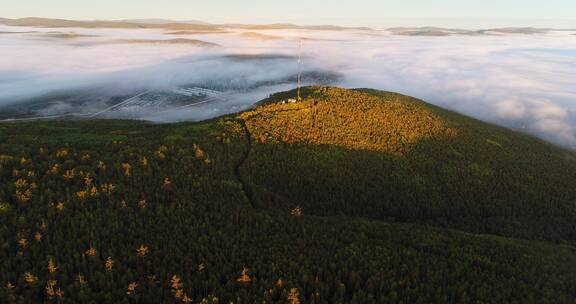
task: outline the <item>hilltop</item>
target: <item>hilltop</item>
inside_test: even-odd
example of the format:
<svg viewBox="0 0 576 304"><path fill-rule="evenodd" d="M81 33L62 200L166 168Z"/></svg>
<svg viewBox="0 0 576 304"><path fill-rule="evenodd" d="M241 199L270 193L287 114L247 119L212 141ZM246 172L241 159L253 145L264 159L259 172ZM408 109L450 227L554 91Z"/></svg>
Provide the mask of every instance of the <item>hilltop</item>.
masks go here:
<svg viewBox="0 0 576 304"><path fill-rule="evenodd" d="M517 237L556 240L576 239L576 230L571 223L576 217L576 154L521 133L498 127L439 108L408 96L372 90L347 90L335 88L308 88L303 93L305 98L299 103L277 103L296 92L280 93L262 102L256 109L240 114L256 143L246 165L252 182L262 188L262 195L273 193L273 202L263 198L261 204L266 208L287 208L287 204L297 202L309 212L319 215L344 215L424 223L482 233L491 233Z"/></svg>
<svg viewBox="0 0 576 304"><path fill-rule="evenodd" d="M327 87L304 87L301 101L295 101L296 90L275 94L247 111L197 123L161 124L108 120L54 121L0 124L0 270L0 303L29 303L46 301L116 303L159 303L192 301L204 303L283 303L296 299L303 303L573 303L576 298L575 200L576 154L517 132L487 124L404 95L367 89L350 90Z"/></svg>

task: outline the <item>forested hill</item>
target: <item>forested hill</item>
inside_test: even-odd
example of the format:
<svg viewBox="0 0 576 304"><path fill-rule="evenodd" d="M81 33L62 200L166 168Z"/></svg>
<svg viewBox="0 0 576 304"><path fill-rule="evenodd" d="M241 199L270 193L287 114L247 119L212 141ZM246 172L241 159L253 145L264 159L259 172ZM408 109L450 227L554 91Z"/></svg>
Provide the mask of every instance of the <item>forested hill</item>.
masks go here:
<svg viewBox="0 0 576 304"><path fill-rule="evenodd" d="M575 199L576 155L522 134L485 124L402 95L377 91L311 87L303 90L303 100L292 104L296 91L277 94L248 111L205 122L157 125L131 121L58 121L0 124L0 303L515 303L574 303L576 299Z"/></svg>
<svg viewBox="0 0 576 304"><path fill-rule="evenodd" d="M307 88L303 93L304 99L297 103L282 102L294 96L295 92L279 93L261 102L257 108L241 114L255 142L244 172L262 198L257 203L265 209L287 208L296 202L310 214L355 216L386 220L431 224L474 232L542 240L576 241L576 153L556 147L533 137L489 124L435 107L417 99L397 94L371 90L349 90L334 88Z"/></svg>

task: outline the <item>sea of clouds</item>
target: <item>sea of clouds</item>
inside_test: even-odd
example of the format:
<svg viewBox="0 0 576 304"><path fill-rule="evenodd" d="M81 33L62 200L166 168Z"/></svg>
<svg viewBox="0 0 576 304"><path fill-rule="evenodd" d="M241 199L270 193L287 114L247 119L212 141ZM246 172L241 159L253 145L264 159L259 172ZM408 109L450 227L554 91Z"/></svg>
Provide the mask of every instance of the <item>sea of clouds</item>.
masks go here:
<svg viewBox="0 0 576 304"><path fill-rule="evenodd" d="M297 73L298 64L284 60L238 61L221 59L230 54L273 54L298 55L298 39L303 38L303 69L320 69L338 72L343 76L338 85L346 87L367 87L403 93L458 112L501 125L520 129L566 147L576 147L576 36L571 31L553 31L543 34L524 35L520 34L436 37L397 36L385 30L363 31L357 30L335 31L285 30L258 31L265 36L241 34L250 31L234 29L226 33L174 36L163 30L75 29L53 29L0 26L0 105L16 104L55 91L99 88L106 92L116 92L168 88L193 82L223 79L243 81L248 83L288 77ZM293 88L295 85L270 85L243 95L230 96L229 100L209 103L182 111L151 114L143 118L158 121L199 120L246 108L274 91ZM185 45L117 43L127 39L161 40L174 38L196 39L221 45L218 49ZM61 38L47 32L71 32L85 36ZM32 32L19 34L7 32Z"/></svg>

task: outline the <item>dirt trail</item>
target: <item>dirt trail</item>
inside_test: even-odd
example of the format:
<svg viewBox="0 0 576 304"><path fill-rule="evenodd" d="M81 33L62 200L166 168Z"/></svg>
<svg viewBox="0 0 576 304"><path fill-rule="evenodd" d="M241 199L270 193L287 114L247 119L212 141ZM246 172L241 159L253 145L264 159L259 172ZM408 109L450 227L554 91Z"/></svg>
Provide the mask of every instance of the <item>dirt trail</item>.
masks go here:
<svg viewBox="0 0 576 304"><path fill-rule="evenodd" d="M256 209L256 205L252 188L249 182L246 181L242 176L240 172L241 167L245 163L249 156L252 148L252 139L251 134L244 120L239 118L237 121L241 126L243 130L246 141L246 148L242 154L241 158L239 160L234 169L234 173L237 179L240 183L243 191L248 200L253 208Z"/></svg>

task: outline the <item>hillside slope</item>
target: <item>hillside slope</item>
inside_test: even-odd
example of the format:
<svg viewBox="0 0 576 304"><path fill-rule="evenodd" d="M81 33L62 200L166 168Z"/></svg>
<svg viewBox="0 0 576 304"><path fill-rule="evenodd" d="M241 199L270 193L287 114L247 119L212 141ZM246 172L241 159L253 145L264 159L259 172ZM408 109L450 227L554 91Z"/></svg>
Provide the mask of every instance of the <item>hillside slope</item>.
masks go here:
<svg viewBox="0 0 576 304"><path fill-rule="evenodd" d="M372 91L352 91L329 88L308 88L301 103L277 104L276 102L294 95L294 91L277 95L250 111L205 122L158 125L129 121L61 121L0 124L0 303L179 303L192 299L194 303L288 303L290 298L306 303L571 303L576 300L576 249L570 245L470 233L424 225L428 223L469 230L492 228L502 235L521 235L519 226L507 226L509 231L487 225L464 225L455 218L423 220L422 213L443 212L449 206L439 191L428 206L418 197L441 190L467 198L486 191L445 186L441 182L454 180L449 170L426 172L442 161L453 166L467 164L443 144L449 141L465 159L483 166L497 154L488 148L496 145L476 136L488 136L511 153L524 149L523 153L511 157L510 168L546 156L550 158L550 172L535 176L535 188L555 180L554 174L569 174L555 165L570 166L572 154L527 137L446 112L402 95ZM479 211L462 199L462 205L452 204L472 224L483 223ZM563 202L557 191L536 188L541 199ZM563 223L542 223L540 227L546 227L567 241ZM484 179L460 173L460 183L483 186ZM540 208L510 200L510 205L499 206L507 212L520 212L517 208ZM402 217L403 213L389 207L392 201L402 205L415 215ZM343 132L347 129L372 126L373 132ZM310 122L315 124L305 132L290 131ZM424 185L413 186L417 172ZM426 180L443 174L449 176L437 181ZM521 217L523 226L537 225ZM529 239L542 235L531 229ZM331 132L318 133L316 125ZM368 124L363 121L367 116L375 119ZM404 140L391 141L399 133ZM413 165L419 160L425 163L420 167ZM408 223L394 223L392 217ZM317 118L305 119L312 112ZM494 163L491 170L502 170Z"/></svg>
<svg viewBox="0 0 576 304"><path fill-rule="evenodd" d="M333 88L307 88L304 93L305 98L296 104L279 102L295 96L295 91L275 95L255 109L241 114L255 143L243 171L260 196L257 203L262 207L282 210L299 205L308 213L318 215L345 215L431 224L481 233L491 233L517 237L554 240L576 240L576 154L551 145L529 136L491 125L451 112L443 110L410 97L372 90L348 90Z"/></svg>

